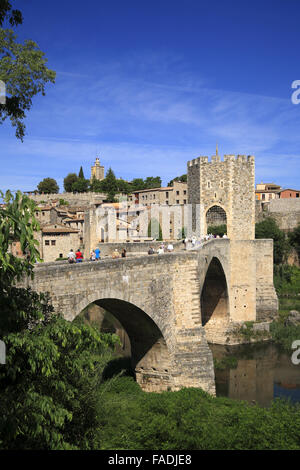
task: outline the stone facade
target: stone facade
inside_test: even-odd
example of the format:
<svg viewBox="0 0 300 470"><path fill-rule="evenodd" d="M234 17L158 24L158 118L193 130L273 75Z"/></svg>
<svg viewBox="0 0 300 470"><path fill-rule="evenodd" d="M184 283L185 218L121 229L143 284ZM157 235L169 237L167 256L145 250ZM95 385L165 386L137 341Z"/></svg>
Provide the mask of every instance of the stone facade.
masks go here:
<svg viewBox="0 0 300 470"><path fill-rule="evenodd" d="M234 339L230 333L234 325L246 321L259 321L270 320L277 314L278 302L273 283L273 240L254 240L255 234L255 226L254 157L225 155L223 162L217 154L209 163L207 157L200 157L188 163L188 185L189 201L193 209L192 217L194 230L198 236L202 237L206 234L208 224L213 225L213 216L218 223L222 221L227 224L228 240L218 240L219 244L210 245L207 250L213 249L208 259L204 250L199 251L199 256L205 257L207 271L200 270L199 276L205 274L207 280L201 293L203 317L208 340L212 342L222 342L233 343ZM212 258L217 258L221 263L220 265ZM217 248L221 247L221 254Z"/></svg>
<svg viewBox="0 0 300 470"><path fill-rule="evenodd" d="M66 258L72 248L75 253L78 248L82 246L82 238L79 231L74 229L59 225L49 225L42 227L41 231L36 234L36 238L39 242L39 247L40 255L44 262L49 262L54 261L58 258Z"/></svg>
<svg viewBox="0 0 300 470"><path fill-rule="evenodd" d="M92 183L93 179L95 179L100 181L104 179L104 166L101 166L100 163L99 158L96 158L94 166L91 167L91 176L90 180Z"/></svg>
<svg viewBox="0 0 300 470"><path fill-rule="evenodd" d="M287 198L281 199L274 199L267 203L262 204L259 202L256 203L256 221L259 222L263 220L268 217L271 217L275 219L280 229L287 232L292 230L297 227L300 223L300 199L296 198Z"/></svg>
<svg viewBox="0 0 300 470"><path fill-rule="evenodd" d="M129 202L134 202L138 204L149 205L155 204L166 205L178 205L187 204L188 198L187 183L174 181L173 186L148 189L137 191L129 198Z"/></svg>
<svg viewBox="0 0 300 470"><path fill-rule="evenodd" d="M52 202L57 202L61 199L67 202L72 206L88 206L92 204L101 204L106 198L106 194L102 193L90 192L84 193L66 193L44 194L40 194L28 193L28 196L32 199L38 204L40 204L44 202L48 204Z"/></svg>
<svg viewBox="0 0 300 470"><path fill-rule="evenodd" d="M201 239L207 232L207 222L206 217L208 212L211 208L216 207L223 209L226 215L227 233L231 240L249 240L254 239L255 228L255 204L254 181L255 176L254 167L254 156L237 155L236 159L234 155L225 155L223 162L218 154L212 157L211 162L208 161L208 157L200 157L188 162L188 202L193 205L193 230Z"/></svg>
<svg viewBox="0 0 300 470"><path fill-rule="evenodd" d="M36 265L34 281L28 281L35 291L50 292L55 310L62 313L66 319L71 321L93 302L111 313L124 327L130 339L133 366L136 372L136 379L143 389L148 391L177 390L183 387L201 387L209 393L215 394L213 361L211 352L208 347L201 321L200 298L200 286L198 276L198 252L183 252L124 259L106 260L99 262L86 262L74 265L66 263Z"/></svg>

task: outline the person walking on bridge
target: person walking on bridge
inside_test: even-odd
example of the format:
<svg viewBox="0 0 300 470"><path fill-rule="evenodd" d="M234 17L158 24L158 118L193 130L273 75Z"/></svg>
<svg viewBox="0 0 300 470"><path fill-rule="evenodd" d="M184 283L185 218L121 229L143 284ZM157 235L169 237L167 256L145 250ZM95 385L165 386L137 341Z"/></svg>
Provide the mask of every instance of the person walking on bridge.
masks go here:
<svg viewBox="0 0 300 470"><path fill-rule="evenodd" d="M94 249L95 253L95 257L96 261L100 260L100 250L97 246L95 250Z"/></svg>
<svg viewBox="0 0 300 470"><path fill-rule="evenodd" d="M75 252L74 254L73 250L72 248L68 254L68 262L70 263L74 263L76 258L75 257Z"/></svg>
<svg viewBox="0 0 300 470"><path fill-rule="evenodd" d="M83 255L80 249L78 249L78 251L76 253L76 263L78 263L83 261Z"/></svg>

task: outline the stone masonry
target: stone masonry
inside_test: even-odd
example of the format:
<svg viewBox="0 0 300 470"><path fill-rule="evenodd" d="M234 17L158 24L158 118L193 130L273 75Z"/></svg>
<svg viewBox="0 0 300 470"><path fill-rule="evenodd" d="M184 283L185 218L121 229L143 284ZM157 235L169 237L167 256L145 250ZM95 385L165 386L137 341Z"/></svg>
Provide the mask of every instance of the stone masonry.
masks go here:
<svg viewBox="0 0 300 470"><path fill-rule="evenodd" d="M34 280L30 282L31 287L37 291L50 293L56 312L61 312L65 318L71 321L93 302L113 314L122 325L130 338L133 366L136 372L136 379L143 389L148 391L177 390L183 387L200 387L210 393L215 394L213 359L205 337L205 332L201 322L200 299L200 286L198 276L198 252L179 252L161 255L141 256L136 258L108 259L98 262L86 262L74 265L59 263L44 263L36 266Z"/></svg>
<svg viewBox="0 0 300 470"><path fill-rule="evenodd" d="M208 217L212 212L212 207L219 218L223 215L227 228L228 242L230 246L227 257L220 265L215 261L207 272L207 282L203 284L202 299L202 311L204 308L205 326L208 340L212 342L232 342L233 340L229 333L236 324L246 321L260 321L271 320L278 311L278 302L273 283L273 240L255 240L255 227L254 156L241 156L225 155L222 162L219 155L214 155L210 163L207 157L200 157L188 163L188 186L189 202L192 206L193 231L202 238L207 232ZM221 272L226 264L225 272Z"/></svg>

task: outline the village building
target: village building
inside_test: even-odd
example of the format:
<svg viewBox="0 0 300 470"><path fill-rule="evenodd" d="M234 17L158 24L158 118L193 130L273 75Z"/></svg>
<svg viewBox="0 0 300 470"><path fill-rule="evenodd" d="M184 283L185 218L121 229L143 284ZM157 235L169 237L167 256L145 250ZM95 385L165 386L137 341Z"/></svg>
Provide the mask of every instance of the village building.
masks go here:
<svg viewBox="0 0 300 470"><path fill-rule="evenodd" d="M66 258L71 249L75 252L80 246L82 249L83 241L83 237L80 236L79 230L68 227L62 224L49 224L43 226L40 231L36 233L36 238L39 242L39 246L40 256L43 261L46 262L54 261L60 258Z"/></svg>
<svg viewBox="0 0 300 470"><path fill-rule="evenodd" d="M279 191L279 197L280 199L289 198L299 198L300 196L300 190L290 189L283 189Z"/></svg>
<svg viewBox="0 0 300 470"><path fill-rule="evenodd" d="M274 183L264 183L260 182L262 183L256 184L255 195L255 199L259 201L266 202L267 202L273 199L279 198L279 191L281 190L281 186L277 185Z"/></svg>
<svg viewBox="0 0 300 470"><path fill-rule="evenodd" d="M148 206L153 204L168 205L182 205L187 204L188 199L187 188L187 183L174 181L173 186L167 187L154 188L136 191L132 194L129 200L136 204L140 204Z"/></svg>

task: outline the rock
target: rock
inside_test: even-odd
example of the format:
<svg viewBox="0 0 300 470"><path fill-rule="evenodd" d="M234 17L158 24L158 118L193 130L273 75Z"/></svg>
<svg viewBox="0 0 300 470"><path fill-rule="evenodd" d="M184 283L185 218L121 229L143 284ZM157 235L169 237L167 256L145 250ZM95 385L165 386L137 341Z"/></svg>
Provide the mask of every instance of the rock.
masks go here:
<svg viewBox="0 0 300 470"><path fill-rule="evenodd" d="M293 325L295 326L300 325L300 312L296 310L291 310L289 313L289 314L285 321L285 326L289 326Z"/></svg>
<svg viewBox="0 0 300 470"><path fill-rule="evenodd" d="M260 323L254 323L253 326L253 331L265 331L269 332L270 330L270 323L268 322L262 322Z"/></svg>

